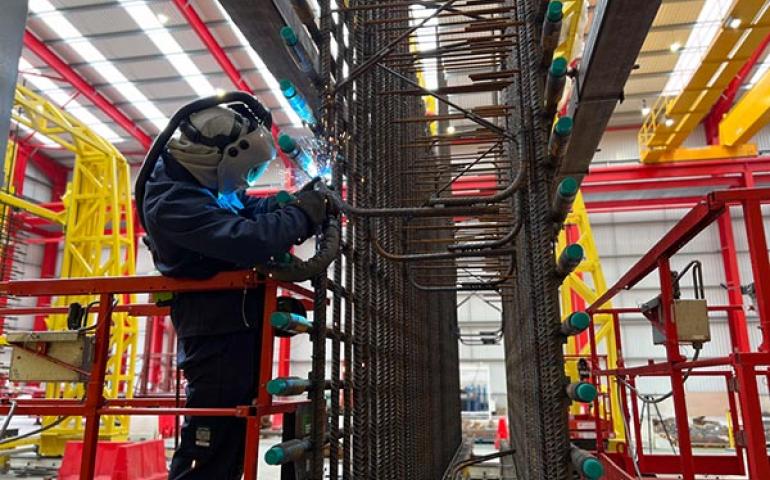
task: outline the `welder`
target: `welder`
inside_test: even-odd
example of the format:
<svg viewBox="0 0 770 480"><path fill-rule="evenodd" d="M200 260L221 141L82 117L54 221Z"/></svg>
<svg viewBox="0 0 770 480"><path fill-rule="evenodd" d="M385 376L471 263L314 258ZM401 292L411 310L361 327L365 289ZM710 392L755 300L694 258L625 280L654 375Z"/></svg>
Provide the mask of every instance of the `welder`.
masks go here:
<svg viewBox="0 0 770 480"><path fill-rule="evenodd" d="M314 234L327 218L329 205L325 194L313 189L311 184L296 193L288 204L280 203L274 198L257 199L244 194L248 179L259 177L276 154L269 128L272 118L257 117L248 110L216 106L193 113L179 124L180 135L167 143L144 185L143 210L150 248L157 269L166 276L203 279L221 272L248 268L273 261ZM261 325L264 290L257 289L175 294L171 300L171 316L178 338L178 360L187 380L186 407L232 407L251 404L256 394L261 341ZM186 417L181 432L181 441L172 461L169 478L173 480L202 479L228 480L241 478L244 452L245 420L234 417Z"/></svg>

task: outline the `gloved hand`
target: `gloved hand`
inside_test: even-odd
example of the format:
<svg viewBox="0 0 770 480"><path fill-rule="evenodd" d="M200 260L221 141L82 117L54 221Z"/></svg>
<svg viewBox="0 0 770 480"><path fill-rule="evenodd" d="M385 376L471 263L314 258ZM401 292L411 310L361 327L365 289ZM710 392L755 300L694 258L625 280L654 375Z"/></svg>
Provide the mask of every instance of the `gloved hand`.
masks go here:
<svg viewBox="0 0 770 480"><path fill-rule="evenodd" d="M303 191L301 190L295 194L295 201L291 203L302 210L308 217L314 226L322 225L328 216L329 202L325 193L313 190Z"/></svg>
<svg viewBox="0 0 770 480"><path fill-rule="evenodd" d="M282 206L278 200L276 195L265 198L266 204L265 209L266 213L272 213L280 209Z"/></svg>
<svg viewBox="0 0 770 480"><path fill-rule="evenodd" d="M321 177L315 177L310 181L305 184L297 193L302 192L311 191L315 190L315 187L318 182L322 181Z"/></svg>

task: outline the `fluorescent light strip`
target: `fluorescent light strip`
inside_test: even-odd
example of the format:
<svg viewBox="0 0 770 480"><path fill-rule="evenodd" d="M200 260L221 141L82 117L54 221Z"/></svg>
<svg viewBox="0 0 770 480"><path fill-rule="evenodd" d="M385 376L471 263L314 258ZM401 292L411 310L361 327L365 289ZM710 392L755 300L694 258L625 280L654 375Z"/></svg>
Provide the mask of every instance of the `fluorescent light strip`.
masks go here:
<svg viewBox="0 0 770 480"><path fill-rule="evenodd" d="M760 63L756 69L755 73L752 76L747 86L749 88L754 86L767 72L770 68L770 63L766 62Z"/></svg>
<svg viewBox="0 0 770 480"><path fill-rule="evenodd" d="M125 10L143 30L150 39L193 90L200 97L215 95L215 89L173 36L169 30L165 28L159 18L146 3L129 0L120 0L121 4Z"/></svg>
<svg viewBox="0 0 770 480"><path fill-rule="evenodd" d="M143 94L116 67L51 4L49 0L30 0L29 5L30 11L34 12L38 17L42 21L57 34L65 33L70 40L66 43L85 61L92 63L99 63L99 68L94 69L95 73L99 75L107 82L111 84L116 84L115 89L129 102L149 121L159 130L164 129L169 119Z"/></svg>
<svg viewBox="0 0 770 480"><path fill-rule="evenodd" d="M37 89L45 93L45 96L87 125L98 134L109 142L116 143L124 141L118 134L95 116L90 111L53 82L49 78L42 76L42 72L38 69L34 67L24 58L20 58L19 63L19 70L24 79L31 84Z"/></svg>
<svg viewBox="0 0 770 480"><path fill-rule="evenodd" d="M696 22L680 55L676 65L670 76L662 94L668 96L679 95L690 80L702 61L705 54L722 26L733 0L706 0Z"/></svg>
<svg viewBox="0 0 770 480"><path fill-rule="evenodd" d="M284 112L295 127L302 127L303 123L285 98L281 90L278 82L257 53L251 46L248 41L238 27L233 21L226 10L222 6L220 2L214 2L224 19L228 21L232 30L245 49L254 66L258 69L263 79L268 86Z"/></svg>

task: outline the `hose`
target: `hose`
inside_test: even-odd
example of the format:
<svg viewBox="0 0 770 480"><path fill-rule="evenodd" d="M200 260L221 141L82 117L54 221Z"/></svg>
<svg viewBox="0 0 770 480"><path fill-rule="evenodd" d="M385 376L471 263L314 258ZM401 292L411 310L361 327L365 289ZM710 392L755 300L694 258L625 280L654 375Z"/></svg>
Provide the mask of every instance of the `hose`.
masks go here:
<svg viewBox="0 0 770 480"><path fill-rule="evenodd" d="M165 129L156 137L141 166L135 184L135 198L137 215L142 226L146 230L145 216L143 207L145 190L145 186L162 152L183 120L187 118L193 113L227 103L236 102L241 102L248 106L259 120L261 120L268 129L272 126L272 116L255 97L244 92L228 92L221 96L210 96L192 102L182 107L174 113Z"/></svg>

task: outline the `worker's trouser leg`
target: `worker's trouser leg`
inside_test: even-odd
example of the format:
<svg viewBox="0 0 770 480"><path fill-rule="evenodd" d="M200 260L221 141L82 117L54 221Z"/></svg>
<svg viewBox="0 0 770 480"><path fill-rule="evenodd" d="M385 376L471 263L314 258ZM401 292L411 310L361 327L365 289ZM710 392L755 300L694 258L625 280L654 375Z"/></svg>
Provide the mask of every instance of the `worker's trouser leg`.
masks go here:
<svg viewBox="0 0 770 480"><path fill-rule="evenodd" d="M208 407L232 407L250 404L255 395L257 385L260 342L258 331L233 334L187 338L179 340L180 364L187 379L187 407L195 408ZM181 442L173 458L169 476L169 480L236 480L241 478L244 451L245 423L244 419L233 417L199 417L186 417L181 433Z"/></svg>

